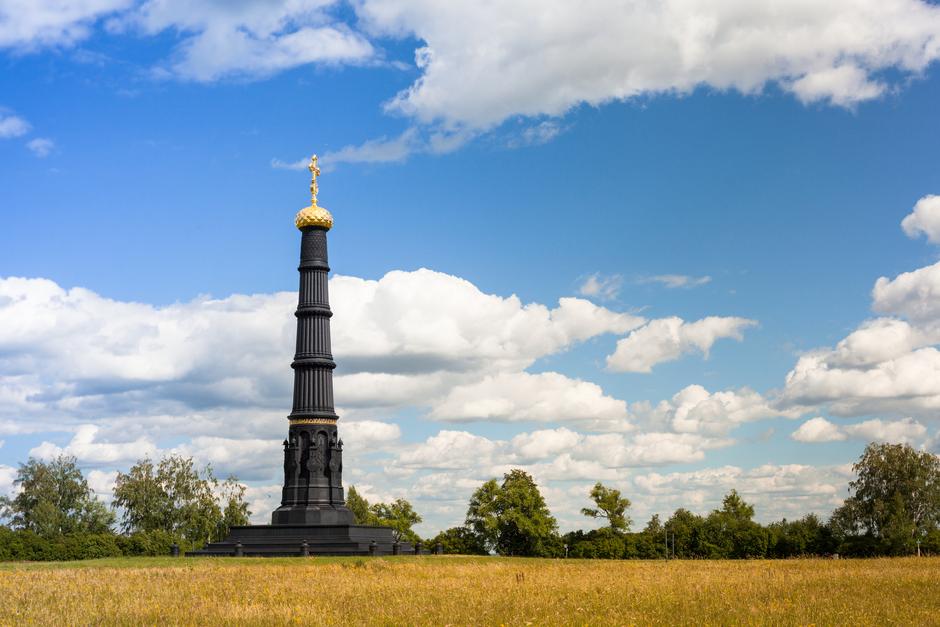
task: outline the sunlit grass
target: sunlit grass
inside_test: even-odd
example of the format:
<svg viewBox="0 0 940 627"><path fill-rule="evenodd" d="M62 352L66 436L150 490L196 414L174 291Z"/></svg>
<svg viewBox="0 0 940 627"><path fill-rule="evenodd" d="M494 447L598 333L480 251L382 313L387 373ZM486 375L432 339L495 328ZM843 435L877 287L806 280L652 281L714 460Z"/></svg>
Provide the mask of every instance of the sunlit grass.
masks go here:
<svg viewBox="0 0 940 627"><path fill-rule="evenodd" d="M940 558L857 560L733 561L595 561L441 557L422 557L321 559L190 559L155 558L95 560L75 563L11 564L0 566L0 623L32 622L66 624L108 623L373 624L592 624L669 623L881 624L890 623L940 624Z"/></svg>

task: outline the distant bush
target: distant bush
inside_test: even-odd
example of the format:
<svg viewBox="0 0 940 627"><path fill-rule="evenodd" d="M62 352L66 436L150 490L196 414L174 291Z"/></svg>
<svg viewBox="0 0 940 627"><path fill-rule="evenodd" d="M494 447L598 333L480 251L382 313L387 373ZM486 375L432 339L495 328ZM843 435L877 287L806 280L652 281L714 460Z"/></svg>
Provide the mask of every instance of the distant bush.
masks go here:
<svg viewBox="0 0 940 627"><path fill-rule="evenodd" d="M466 527L453 527L441 532L436 536L428 541L428 547L433 549L437 544L441 545L442 549L445 554L480 555L486 555L487 551L482 541L473 531Z"/></svg>
<svg viewBox="0 0 940 627"><path fill-rule="evenodd" d="M6 527L0 527L0 561L8 561L31 560L35 559L40 550L47 542L40 539L35 533L27 531L14 531Z"/></svg>
<svg viewBox="0 0 940 627"><path fill-rule="evenodd" d="M0 561L42 561L88 559L118 556L122 555L116 536L108 533L96 534L85 533L65 534L58 536L44 537L27 530L14 531L7 528L0 528Z"/></svg>
<svg viewBox="0 0 940 627"><path fill-rule="evenodd" d="M169 555L173 544L182 544L182 539L161 529L148 532L142 532L124 536L116 536L123 555L128 556L162 556Z"/></svg>
<svg viewBox="0 0 940 627"><path fill-rule="evenodd" d="M76 533L45 537L28 530L12 530L6 527L0 527L0 561L62 561L127 556L150 556L169 555L171 545L179 539L166 532L158 531L123 536L111 533Z"/></svg>
<svg viewBox="0 0 940 627"><path fill-rule="evenodd" d="M579 531L564 535L564 541L568 548L568 557L575 558L602 559L622 559L630 556L633 542L632 534L620 533L608 527L587 532Z"/></svg>
<svg viewBox="0 0 940 627"><path fill-rule="evenodd" d="M59 549L56 559L68 560L95 559L109 557L120 557L122 553L116 536L112 534L72 534L56 538Z"/></svg>

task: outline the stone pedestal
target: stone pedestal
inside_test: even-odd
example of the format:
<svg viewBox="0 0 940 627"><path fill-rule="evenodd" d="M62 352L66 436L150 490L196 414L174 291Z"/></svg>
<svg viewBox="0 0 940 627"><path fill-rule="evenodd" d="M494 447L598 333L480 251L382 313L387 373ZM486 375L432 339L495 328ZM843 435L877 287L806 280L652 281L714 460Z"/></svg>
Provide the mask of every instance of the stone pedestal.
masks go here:
<svg viewBox="0 0 940 627"><path fill-rule="evenodd" d="M221 557L234 556L238 550L244 556L272 557L315 556L348 556L393 555L395 541L392 528L362 525L250 525L233 527L225 541L212 543L197 551L187 552L186 556L214 556ZM415 549L409 544L400 544L404 553L413 553Z"/></svg>

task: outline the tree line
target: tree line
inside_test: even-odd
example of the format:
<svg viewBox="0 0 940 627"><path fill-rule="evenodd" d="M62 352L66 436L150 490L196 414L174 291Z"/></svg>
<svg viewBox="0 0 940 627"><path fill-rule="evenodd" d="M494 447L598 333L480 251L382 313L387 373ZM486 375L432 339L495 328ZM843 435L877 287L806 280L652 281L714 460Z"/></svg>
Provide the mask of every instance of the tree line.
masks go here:
<svg viewBox="0 0 940 627"><path fill-rule="evenodd" d="M850 495L825 521L813 514L763 525L754 520L755 509L733 489L723 499L720 507L703 516L680 507L666 521L655 515L637 532L628 513L632 503L617 490L597 482L585 497L589 506L580 510L587 518L605 521L601 528L561 533L533 477L521 469L512 469L501 478L488 480L472 493L463 525L452 527L423 542L427 546L441 544L446 554L623 559L657 559L669 557L692 559L776 558L840 554L850 556L907 555L919 552L940 554L940 456L904 445L871 443L853 467L857 477L848 484ZM137 555L167 555L173 543L191 549L226 536L231 526L248 524L251 513L245 498L246 488L233 476L219 482L209 465L199 470L191 458L172 455L157 461L142 459L126 473L118 473L110 509L95 496L73 457L61 456L48 462L31 459L18 467L15 496L0 498L0 560L54 560ZM423 520L406 499L370 504L352 485L346 500L358 523L392 527L396 540L414 543L423 541L412 528Z"/></svg>
<svg viewBox="0 0 940 627"><path fill-rule="evenodd" d="M640 531L631 531L632 521L627 513L632 503L618 491L597 482L586 496L593 506L582 508L583 515L607 523L598 529L559 534L557 524L532 477L518 468L505 474L501 483L491 479L474 492L470 500L464 524L442 532L430 542L440 542L447 553L618 559L671 557L693 559L782 558L805 556L843 555L858 557L891 555L940 554L940 456L901 444L870 443L853 467L857 477L848 484L850 495L825 521L812 513L795 520L784 519L763 526L754 520L755 509L733 489L723 499L720 507L703 516L680 507L665 521L655 514Z"/></svg>
<svg viewBox="0 0 940 627"><path fill-rule="evenodd" d="M245 498L246 489L234 475L221 482L215 477L211 467L197 468L192 458L172 454L156 462L149 459L140 460L125 473L117 473L111 508L99 500L79 468L74 457L60 456L50 461L31 459L19 466L15 482L16 496L0 498L0 561L19 560L63 560L126 556L168 555L175 544L186 551L226 537L232 526L249 524L251 513ZM397 540L414 543L422 541L411 528L423 520L405 499L370 505L351 487L347 503L361 523L392 527Z"/></svg>
<svg viewBox="0 0 940 627"><path fill-rule="evenodd" d="M680 507L666 520L655 514L639 531L632 531L633 522L627 513L632 503L618 491L597 482L585 497L592 506L580 510L588 518L605 521L599 529L574 531L562 534L533 477L521 469L512 469L501 480L489 479L472 494L463 525L452 527L423 542L429 547L441 543L445 553L516 556L624 559L659 559L669 557L695 559L782 558L806 556L844 555L857 557L922 553L940 554L940 457L929 452L916 450L908 445L871 443L853 467L857 477L847 485L851 494L827 521L812 513L795 520L782 520L763 525L754 520L755 510L735 489L724 496L720 507L703 516ZM347 502L360 524L382 524L395 527L397 540L422 541L411 528L422 520L407 500L399 499L392 503L371 505L351 486Z"/></svg>
<svg viewBox="0 0 940 627"><path fill-rule="evenodd" d="M200 547L206 542L224 537L231 526L248 524L250 513L245 498L246 489L233 475L221 482L215 477L210 466L199 469L191 458L171 454L156 463L149 459L140 460L126 473L117 473L111 508L99 500L79 468L74 457L62 456L47 462L31 458L19 467L14 484L17 488L16 496L0 498L0 517L6 524L0 527L0 560L59 560L140 555L168 555L174 543L186 549Z"/></svg>

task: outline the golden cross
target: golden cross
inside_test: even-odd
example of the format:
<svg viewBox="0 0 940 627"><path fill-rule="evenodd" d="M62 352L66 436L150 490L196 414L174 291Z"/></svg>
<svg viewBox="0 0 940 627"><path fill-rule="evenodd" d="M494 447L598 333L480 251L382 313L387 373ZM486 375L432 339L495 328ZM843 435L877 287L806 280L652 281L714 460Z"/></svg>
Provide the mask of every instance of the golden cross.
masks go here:
<svg viewBox="0 0 940 627"><path fill-rule="evenodd" d="M308 166L312 176L312 180L310 188L312 206L317 206L317 200L318 188L317 179L320 174L320 170L318 167L318 159L317 155L313 155Z"/></svg>

